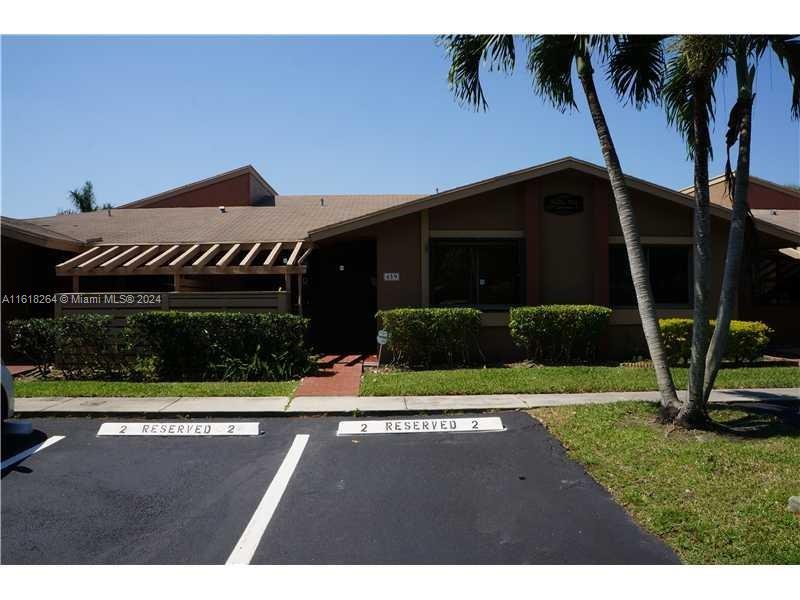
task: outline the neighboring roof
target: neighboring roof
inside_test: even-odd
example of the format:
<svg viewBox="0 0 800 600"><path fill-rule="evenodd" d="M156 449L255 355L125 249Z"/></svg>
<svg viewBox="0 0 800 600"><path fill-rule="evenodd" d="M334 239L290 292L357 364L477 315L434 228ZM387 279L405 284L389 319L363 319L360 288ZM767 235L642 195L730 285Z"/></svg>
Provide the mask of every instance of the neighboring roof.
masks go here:
<svg viewBox="0 0 800 600"><path fill-rule="evenodd" d="M62 233L38 225L32 222L3 216L0 220L0 227L3 236L44 247L62 250L75 251L79 250L85 245L83 241Z"/></svg>
<svg viewBox="0 0 800 600"><path fill-rule="evenodd" d="M319 240L409 214L441 205L470 196L561 171L573 169L608 181L607 169L597 165L571 157L565 157L560 159L498 176L424 197L395 206L357 216L345 221L338 222L310 229L311 240ZM628 187L666 199L687 207L693 207L693 200L685 194L629 175L625 175ZM767 222L762 222L759 228L778 237L789 239L796 243L800 241L800 232ZM710 214L730 220L731 210L723 206L714 204L710 208Z"/></svg>
<svg viewBox="0 0 800 600"><path fill-rule="evenodd" d="M782 193L786 193L800 198L800 189L793 188L788 186L780 185L764 179L750 175L749 180L762 186ZM725 182L725 174L709 179L709 186L711 186ZM694 189L693 185L680 190L681 193L693 195Z"/></svg>
<svg viewBox="0 0 800 600"><path fill-rule="evenodd" d="M800 211L792 208L758 208L751 211L756 219L796 233L800 233ZM786 186L782 186L761 178L749 176L751 182L777 192L800 198L800 190ZM721 175L709 180L709 186L725 184L725 176ZM730 208L730 197L723 201L711 199L716 205ZM680 191L692 198L694 191L694 187L690 186Z"/></svg>
<svg viewBox="0 0 800 600"><path fill-rule="evenodd" d="M608 181L607 171L603 167L571 157L567 157L427 196L395 195L276 196L274 205L256 206L228 206L224 214L216 207L193 207L116 209L85 213L30 219L25 221L46 231L90 244L239 243L273 241L320 240L492 190L557 172L573 170ZM626 174L628 187L692 208L694 200L685 194ZM800 244L800 228L793 225L789 218L774 219L759 215L759 230L789 241L792 246ZM714 203L710 214L730 220L731 209Z"/></svg>
<svg viewBox="0 0 800 600"><path fill-rule="evenodd" d="M121 205L119 208L129 208L146 206L157 202L163 199L195 190L240 176L244 174L249 174L257 179L273 196L277 196L277 192L271 187L252 165L245 165L245 166L198 181L171 189L151 196Z"/></svg>
<svg viewBox="0 0 800 600"><path fill-rule="evenodd" d="M216 207L195 207L116 209L91 212L30 219L26 221L46 231L91 243L116 244L131 244L290 241L307 239L310 229L321 227L415 200L420 196L402 195L355 195L305 196L277 196L274 206L229 206L222 212ZM319 201L324 197L324 205Z"/></svg>
<svg viewBox="0 0 800 600"><path fill-rule="evenodd" d="M768 222L779 227L796 232L800 235L800 210L780 209L753 209L752 213L757 220Z"/></svg>

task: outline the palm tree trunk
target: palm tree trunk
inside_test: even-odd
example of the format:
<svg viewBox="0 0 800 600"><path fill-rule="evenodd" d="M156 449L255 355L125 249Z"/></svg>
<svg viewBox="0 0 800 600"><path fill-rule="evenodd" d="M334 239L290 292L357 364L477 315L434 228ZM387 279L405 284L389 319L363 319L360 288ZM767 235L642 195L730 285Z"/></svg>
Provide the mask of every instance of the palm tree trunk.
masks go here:
<svg viewBox="0 0 800 600"><path fill-rule="evenodd" d="M593 78L593 71L588 54L577 58L576 63L579 76L597 133L616 204L625 243L642 326L655 372L660 393L662 417L671 421L679 411L680 404L668 364L662 337L660 332L650 280L635 216L628 189L620 163L596 90Z"/></svg>
<svg viewBox="0 0 800 600"><path fill-rule="evenodd" d="M725 351L729 335L729 329L740 277L747 217L749 177L752 109L753 97L752 90L754 71L748 68L746 52L740 51L736 57L736 70L739 93L738 98L742 113L739 127L737 164L734 183L731 226L730 226L721 294L717 311L716 324L707 353L704 387L704 401L707 403Z"/></svg>
<svg viewBox="0 0 800 600"><path fill-rule="evenodd" d="M710 264L711 260L708 165L710 142L708 128L708 114L705 108L709 92L707 81L699 77L695 82L694 99L693 131L695 143L693 151L694 157L694 180L695 200L694 223L694 246L693 319L687 400L680 409L676 422L685 427L706 426L708 419L706 409L704 391L705 359L709 343Z"/></svg>

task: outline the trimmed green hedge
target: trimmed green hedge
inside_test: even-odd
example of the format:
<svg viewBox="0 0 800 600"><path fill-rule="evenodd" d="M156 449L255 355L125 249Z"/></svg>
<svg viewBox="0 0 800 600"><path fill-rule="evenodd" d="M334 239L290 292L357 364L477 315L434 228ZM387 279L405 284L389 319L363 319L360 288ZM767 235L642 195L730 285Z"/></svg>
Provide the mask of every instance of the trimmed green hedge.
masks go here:
<svg viewBox="0 0 800 600"><path fill-rule="evenodd" d="M547 363L591 360L595 355L600 338L606 332L611 312L609 308L591 305L541 305L512 308L510 312L509 327L512 338L518 346L524 348L529 359Z"/></svg>
<svg viewBox="0 0 800 600"><path fill-rule="evenodd" d="M136 356L133 373L139 379L184 380L286 380L301 376L312 370L314 366L310 351L305 342L308 320L296 315L281 313L224 313L161 311L135 314L128 317L124 333L125 339Z"/></svg>
<svg viewBox="0 0 800 600"><path fill-rule="evenodd" d="M124 351L120 344L119 332L111 329L112 316L102 314L85 314L83 315L67 316L54 320L58 323L59 343L56 364L68 379L81 379L95 377L109 379L124 374L127 367L124 357L120 358Z"/></svg>
<svg viewBox="0 0 800 600"><path fill-rule="evenodd" d="M444 364L451 366L469 364L478 357L483 358L478 341L480 331L481 315L480 310L469 308L401 308L379 311L376 315L380 324L391 335L387 347L392 353L394 362L414 367L430 367L431 365Z"/></svg>
<svg viewBox="0 0 800 600"><path fill-rule="evenodd" d="M9 321L7 325L7 331L10 341L10 347L15 351L26 357L44 375L50 372L54 364L57 351L57 333L56 322L52 319L36 318Z"/></svg>
<svg viewBox="0 0 800 600"><path fill-rule="evenodd" d="M669 363L674 366L682 364L688 363L691 355L691 345L692 319L675 318L659 319L659 326L662 336Z"/></svg>
<svg viewBox="0 0 800 600"><path fill-rule="evenodd" d="M62 370L66 379L97 379L128 378L136 380L286 380L302 376L315 368L311 353L305 342L308 320L295 315L280 313L222 313L160 312L130 314L122 331L111 328L111 315L87 314L51 319L33 319L10 321L8 330L13 348L27 357L46 375L54 366Z"/></svg>
<svg viewBox="0 0 800 600"><path fill-rule="evenodd" d="M724 359L737 363L752 362L762 356L769 342L773 330L764 323L757 321L742 321L732 320ZM691 356L692 319L672 318L659 320L659 326L663 337L668 359L671 365L688 364ZM713 319L710 323L712 328L716 325Z"/></svg>
<svg viewBox="0 0 800 600"><path fill-rule="evenodd" d="M120 350L118 337L110 334L111 317L107 315L95 314L65 316L57 319L39 318L10 321L8 329L13 349L30 359L42 374L48 374L54 365L62 370L65 377L70 379L107 378L118 376L126 370L124 362L119 359Z"/></svg>

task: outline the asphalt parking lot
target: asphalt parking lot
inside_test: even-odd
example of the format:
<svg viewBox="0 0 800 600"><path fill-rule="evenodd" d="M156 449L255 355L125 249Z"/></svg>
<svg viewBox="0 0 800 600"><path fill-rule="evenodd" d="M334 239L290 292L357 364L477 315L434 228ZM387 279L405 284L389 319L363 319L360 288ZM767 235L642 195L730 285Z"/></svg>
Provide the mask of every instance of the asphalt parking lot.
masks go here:
<svg viewBox="0 0 800 600"><path fill-rule="evenodd" d="M659 540L641 530L620 506L576 464L567 458L560 444L536 421L523 412L499 412L505 432L430 432L336 436L341 417L259 419L261 435L250 437L97 437L101 423L123 419L31 419L35 430L29 435L3 435L3 462L49 439L51 444L2 471L2 563L7 564L223 564L230 561L263 564L624 564L678 563L677 556ZM251 545L249 554L239 547Z"/></svg>

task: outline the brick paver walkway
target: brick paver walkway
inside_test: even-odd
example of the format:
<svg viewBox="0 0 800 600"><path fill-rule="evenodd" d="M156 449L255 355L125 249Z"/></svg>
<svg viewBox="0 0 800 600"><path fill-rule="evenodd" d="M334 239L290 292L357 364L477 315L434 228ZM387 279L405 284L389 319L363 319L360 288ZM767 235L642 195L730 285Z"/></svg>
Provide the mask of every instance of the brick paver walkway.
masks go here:
<svg viewBox="0 0 800 600"><path fill-rule="evenodd" d="M329 355L319 360L320 369L316 374L302 379L296 391L294 396L353 396L359 393L361 375L363 369L364 355L347 355L337 356Z"/></svg>

